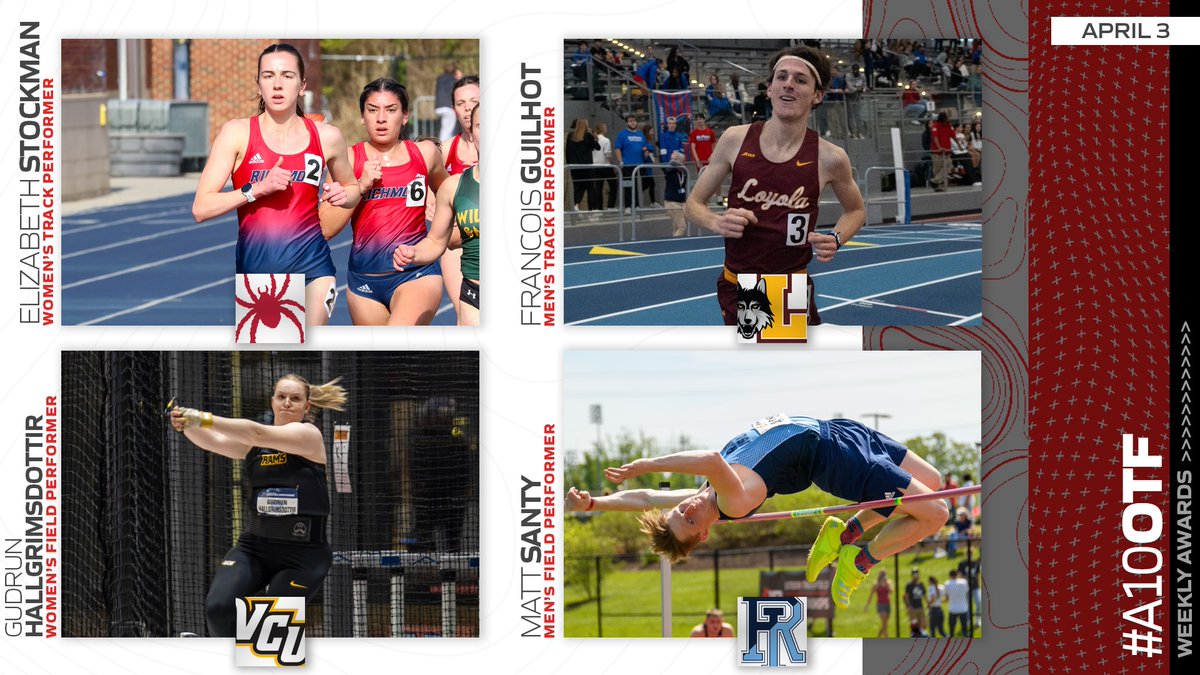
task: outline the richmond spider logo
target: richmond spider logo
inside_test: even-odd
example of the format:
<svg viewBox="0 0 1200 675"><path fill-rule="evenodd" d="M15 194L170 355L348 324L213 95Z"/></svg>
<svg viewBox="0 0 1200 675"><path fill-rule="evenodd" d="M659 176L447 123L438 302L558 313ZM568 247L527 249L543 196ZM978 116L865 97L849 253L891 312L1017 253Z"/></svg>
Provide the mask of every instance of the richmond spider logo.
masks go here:
<svg viewBox="0 0 1200 675"><path fill-rule="evenodd" d="M235 342L240 343L304 343L305 294L304 274L243 274L237 275L236 316Z"/></svg>

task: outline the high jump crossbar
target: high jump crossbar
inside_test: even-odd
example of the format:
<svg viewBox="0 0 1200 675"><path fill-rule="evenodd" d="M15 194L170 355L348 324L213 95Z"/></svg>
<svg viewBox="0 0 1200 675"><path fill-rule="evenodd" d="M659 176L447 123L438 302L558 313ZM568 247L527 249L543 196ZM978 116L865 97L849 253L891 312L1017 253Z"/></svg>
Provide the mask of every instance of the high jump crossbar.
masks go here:
<svg viewBox="0 0 1200 675"><path fill-rule="evenodd" d="M982 490L980 485L968 486L935 492L918 494L852 504L811 508L784 512L758 514L734 520L717 521L720 523L738 523L783 520L816 516L886 507L895 507L905 503L946 499L963 495L976 494Z"/></svg>

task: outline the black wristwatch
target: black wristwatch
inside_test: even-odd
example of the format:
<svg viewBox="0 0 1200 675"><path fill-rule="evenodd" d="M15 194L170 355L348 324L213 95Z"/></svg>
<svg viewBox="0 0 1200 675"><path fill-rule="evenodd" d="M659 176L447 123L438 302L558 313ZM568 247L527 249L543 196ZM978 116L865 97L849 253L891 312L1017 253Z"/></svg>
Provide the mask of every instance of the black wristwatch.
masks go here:
<svg viewBox="0 0 1200 675"><path fill-rule="evenodd" d="M241 193L248 203L253 203L256 199L252 193L253 183L245 183L241 189ZM839 244L840 247L840 241Z"/></svg>
<svg viewBox="0 0 1200 675"><path fill-rule="evenodd" d="M843 245L842 241L838 232L836 231L831 231L831 235L834 237L836 244L836 250L840 250Z"/></svg>

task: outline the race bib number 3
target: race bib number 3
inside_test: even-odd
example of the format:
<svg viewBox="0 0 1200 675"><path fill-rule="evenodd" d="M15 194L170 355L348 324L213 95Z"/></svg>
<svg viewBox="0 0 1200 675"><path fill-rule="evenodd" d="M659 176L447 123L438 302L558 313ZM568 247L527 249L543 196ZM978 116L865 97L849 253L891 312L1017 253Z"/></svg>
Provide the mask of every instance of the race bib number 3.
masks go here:
<svg viewBox="0 0 1200 675"><path fill-rule="evenodd" d="M790 213L787 217L786 246L801 246L806 244L809 225L809 214L805 213Z"/></svg>
<svg viewBox="0 0 1200 675"><path fill-rule="evenodd" d="M759 420L753 423L753 428L761 434L765 433L771 429L780 426L786 425L791 423L790 417L786 414L780 413Z"/></svg>
<svg viewBox="0 0 1200 675"><path fill-rule="evenodd" d="M298 490L290 488L267 488L262 490L257 494L256 507L259 514L270 516L281 516L296 515L298 511Z"/></svg>

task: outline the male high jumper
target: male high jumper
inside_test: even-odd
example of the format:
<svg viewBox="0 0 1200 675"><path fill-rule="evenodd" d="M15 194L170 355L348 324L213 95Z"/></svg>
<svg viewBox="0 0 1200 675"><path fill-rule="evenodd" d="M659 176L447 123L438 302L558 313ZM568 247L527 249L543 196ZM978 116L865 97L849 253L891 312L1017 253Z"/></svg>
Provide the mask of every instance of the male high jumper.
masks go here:
<svg viewBox="0 0 1200 675"><path fill-rule="evenodd" d="M642 511L642 531L650 536L652 550L675 563L687 558L718 520L732 520L752 515L771 495L799 493L813 484L837 497L859 503L941 490L942 476L933 466L892 439L860 423L844 419L820 420L803 416L775 415L755 422L749 430L731 439L721 451L686 451L659 457L638 459L619 467L605 469L605 476L615 484L653 471L705 476L706 482L698 489L655 490L635 489L598 497L572 487L565 498L570 511ZM873 566L938 531L949 518L945 500L932 499L860 511L846 523L831 515L825 520L809 552L806 575L813 582L826 565L837 562L831 596L839 607L848 608L851 595ZM866 531L886 520L886 524L870 543L855 545Z"/></svg>

